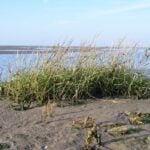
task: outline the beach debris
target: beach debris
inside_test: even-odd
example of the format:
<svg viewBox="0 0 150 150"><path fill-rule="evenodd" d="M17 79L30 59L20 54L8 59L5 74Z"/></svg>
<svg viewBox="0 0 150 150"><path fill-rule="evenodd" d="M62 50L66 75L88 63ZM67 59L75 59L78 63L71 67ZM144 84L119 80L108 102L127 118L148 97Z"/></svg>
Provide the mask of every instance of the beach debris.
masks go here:
<svg viewBox="0 0 150 150"><path fill-rule="evenodd" d="M131 124L134 125L140 125L150 123L150 113L135 112L127 112L129 113L125 113L125 114L128 118Z"/></svg>
<svg viewBox="0 0 150 150"><path fill-rule="evenodd" d="M56 103L49 101L48 102L45 106L42 107L42 120L43 122L47 122L49 117L53 117L55 106L56 108Z"/></svg>
<svg viewBox="0 0 150 150"><path fill-rule="evenodd" d="M92 117L88 116L83 119L81 120L74 120L73 123L73 128L79 129L83 129L85 132L85 145L84 149L87 150L89 150L94 146L92 145L97 146L101 146L101 136L100 127L96 124L94 119Z"/></svg>
<svg viewBox="0 0 150 150"><path fill-rule="evenodd" d="M73 122L72 127L78 129L86 128L90 128L93 127L93 126L95 122L93 118L89 116L86 117L82 120L73 120Z"/></svg>
<svg viewBox="0 0 150 150"><path fill-rule="evenodd" d="M91 128L90 129L87 134L85 138L85 147L86 149L90 149L91 148L93 143L94 143L94 139L96 141L96 145L99 146L103 145L102 144L101 139L101 135L102 134L98 133L98 127L96 124Z"/></svg>
<svg viewBox="0 0 150 150"><path fill-rule="evenodd" d="M108 123L101 126L102 127L107 128L105 129L109 129L117 127L121 127L121 126L125 125L125 123L115 122L114 123L112 122L110 123Z"/></svg>
<svg viewBox="0 0 150 150"><path fill-rule="evenodd" d="M85 127L83 128L89 128L93 127L93 126L95 122L93 118L89 116L88 116L86 117L85 117L83 126Z"/></svg>
<svg viewBox="0 0 150 150"><path fill-rule="evenodd" d="M82 129L82 130L85 135L84 141L85 141L84 149L86 150L90 150L94 148L98 149L102 147L103 145L101 138L103 133L106 134L116 137L119 136L125 136L133 134L137 134L145 130L139 127L134 125L140 125L148 123L150 123L150 113L132 112L123 112L118 114L116 121L112 122L107 122L99 124L95 122L95 121L92 117L88 116L82 119L73 121L72 127L76 129ZM146 139L148 142L149 140L148 138L148 140Z"/></svg>
<svg viewBox="0 0 150 150"><path fill-rule="evenodd" d="M119 127L114 127L110 129L107 130L107 131L110 135L117 136L128 135L138 133L144 130L142 128L138 128L125 126L121 126Z"/></svg>

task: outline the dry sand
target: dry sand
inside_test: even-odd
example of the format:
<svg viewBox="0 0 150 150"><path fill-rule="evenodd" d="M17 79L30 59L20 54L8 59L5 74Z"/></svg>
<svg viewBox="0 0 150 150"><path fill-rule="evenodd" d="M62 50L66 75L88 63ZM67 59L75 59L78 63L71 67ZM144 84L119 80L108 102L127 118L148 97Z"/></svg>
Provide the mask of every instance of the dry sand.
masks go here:
<svg viewBox="0 0 150 150"><path fill-rule="evenodd" d="M140 101L136 100L114 99L102 99L82 105L74 106L69 106L62 108L56 107L55 111L54 116L49 118L47 123L43 123L41 120L41 108L37 107L26 111L17 111L13 109L8 101L0 101L0 150L4 150L4 148L10 150L82 150L84 145L85 131L83 130L72 129L72 121L75 119L82 119L87 116L90 116L95 119L96 123L101 124L112 122L124 122L128 125L128 122L122 115L123 112L129 112L133 111L140 112L150 112L150 100L146 100ZM117 136L113 136L104 131L102 135L102 141L103 145L100 150L150 150L150 123L145 125L139 125L144 130L139 133L132 134L128 135Z"/></svg>

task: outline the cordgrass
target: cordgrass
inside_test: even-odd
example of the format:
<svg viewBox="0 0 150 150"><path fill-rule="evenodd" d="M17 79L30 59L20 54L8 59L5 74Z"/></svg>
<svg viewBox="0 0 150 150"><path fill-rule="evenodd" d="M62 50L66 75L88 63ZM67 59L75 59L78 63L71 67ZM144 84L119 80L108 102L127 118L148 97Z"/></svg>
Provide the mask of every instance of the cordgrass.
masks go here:
<svg viewBox="0 0 150 150"><path fill-rule="evenodd" d="M29 108L32 103L36 103L37 105L41 105L47 103L50 99L50 101L59 103L66 102L73 104L78 103L78 100L83 99L91 98L112 97L136 97L139 99L146 98L150 98L150 80L143 74L136 71L134 67L134 63L131 54L126 51L121 51L118 53L113 50L108 50L109 52L97 50L97 47L87 46L81 46L78 52L74 52L70 45L66 47L60 46L58 45L53 47L52 53L48 52L43 54L37 54L37 58L34 62L31 58L30 61L28 58L24 59L19 56L17 64L23 64L23 67L19 67L12 71L9 72L9 78L4 82L0 83L1 90L1 95L9 97L9 99L19 104L22 109ZM72 57L72 59L68 58Z"/></svg>

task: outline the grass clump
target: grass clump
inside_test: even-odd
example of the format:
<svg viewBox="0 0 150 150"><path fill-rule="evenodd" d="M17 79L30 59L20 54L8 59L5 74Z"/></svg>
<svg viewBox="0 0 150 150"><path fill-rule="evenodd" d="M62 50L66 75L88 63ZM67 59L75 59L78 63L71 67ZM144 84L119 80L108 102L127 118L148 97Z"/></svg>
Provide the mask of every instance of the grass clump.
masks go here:
<svg viewBox="0 0 150 150"><path fill-rule="evenodd" d="M11 71L7 80L4 85L5 89L5 95L9 96L11 100L12 100L19 104L22 109L27 108L33 103L40 105L46 103L50 100L53 102L58 102L58 103L66 101L71 104L78 103L79 99L91 98L108 97L119 97L117 96L130 97L135 96L138 98L150 98L150 80L145 76L141 73L139 73L134 69L132 59L129 59L130 54L120 51L118 52L109 50L109 53L91 46L81 46L76 53L71 46L64 47L59 45L53 47L49 52L41 54L33 54L37 56L34 62L33 61L24 59L20 59L20 63L18 60L18 64L23 64L23 67L17 67L15 71Z"/></svg>

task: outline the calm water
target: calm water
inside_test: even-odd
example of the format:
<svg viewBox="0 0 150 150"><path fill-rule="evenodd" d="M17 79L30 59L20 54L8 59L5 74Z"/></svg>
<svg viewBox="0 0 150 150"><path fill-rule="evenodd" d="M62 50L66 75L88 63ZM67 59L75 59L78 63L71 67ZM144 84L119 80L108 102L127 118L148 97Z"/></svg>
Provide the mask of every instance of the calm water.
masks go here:
<svg viewBox="0 0 150 150"><path fill-rule="evenodd" d="M8 73L13 66L13 69L14 71L17 66L22 67L24 66L23 61L18 61L18 58L22 55L21 59L22 58L27 58L31 61L32 59L32 62L36 61L37 57L39 57L40 56L36 54L7 54L2 54L1 52L0 57L0 67L1 79L6 79L8 75ZM144 57L145 55L144 49L139 49L135 55L134 55L133 59L135 63L135 69L139 70L143 72L148 76L150 77L150 56L149 58ZM73 60L79 54L78 51L72 53L67 56L66 57L66 62L74 62L70 60ZM85 52L85 56L90 56L91 54L91 52ZM141 60L145 62L145 64L149 64L149 65L145 65L141 64L140 63ZM102 53L100 50L99 53L99 57L103 57L101 56L105 53ZM148 56L150 54L150 50L148 50L147 52ZM109 52L110 51L107 51L107 55ZM68 60L70 61L67 61Z"/></svg>

